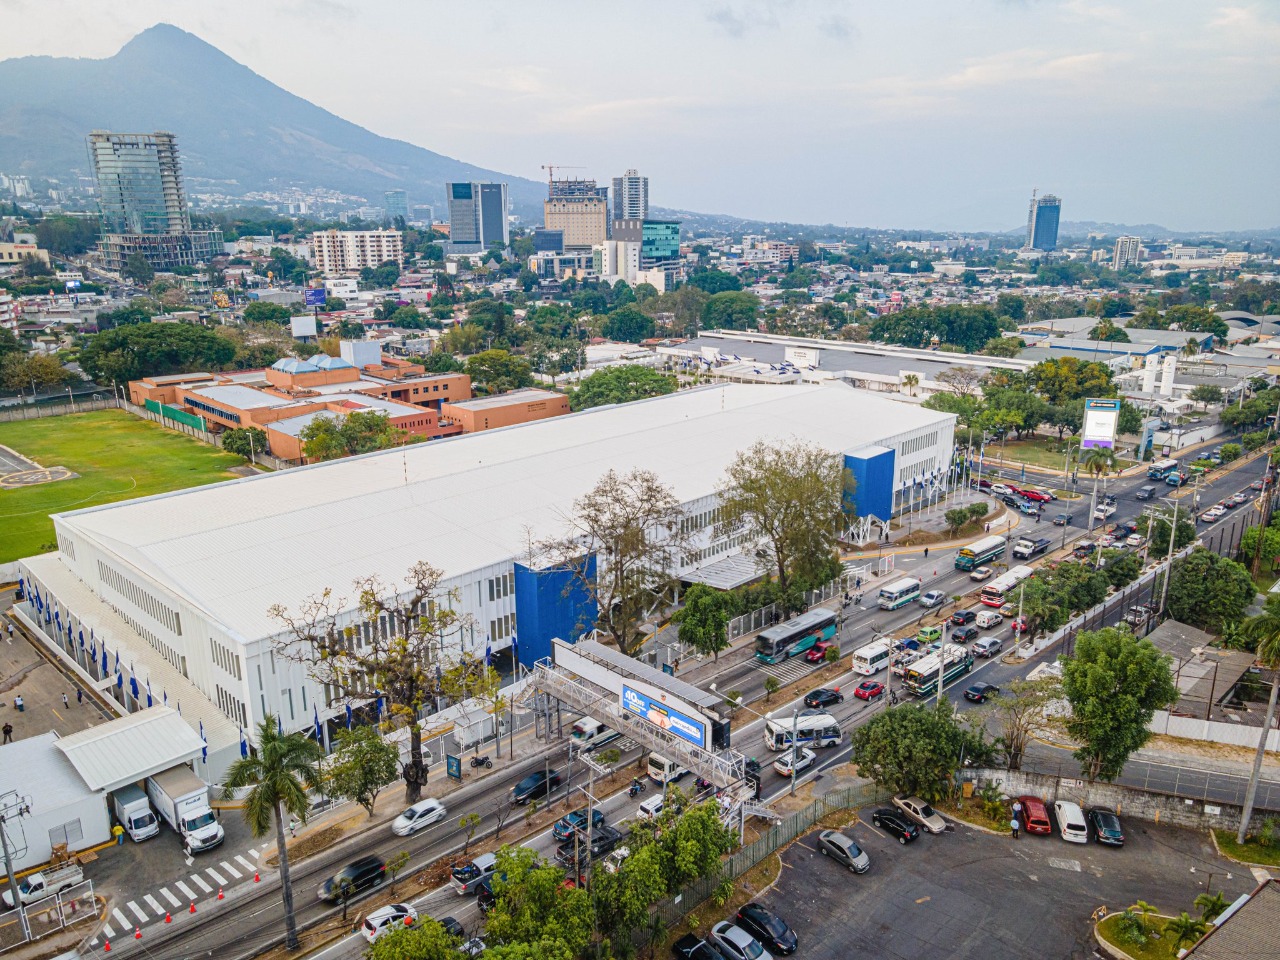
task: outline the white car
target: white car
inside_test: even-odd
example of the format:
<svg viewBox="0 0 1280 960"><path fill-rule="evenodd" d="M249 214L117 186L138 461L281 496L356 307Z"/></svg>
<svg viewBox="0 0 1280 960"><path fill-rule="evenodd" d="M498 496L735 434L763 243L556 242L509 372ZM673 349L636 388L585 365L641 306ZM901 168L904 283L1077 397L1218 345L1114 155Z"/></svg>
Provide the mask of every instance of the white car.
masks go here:
<svg viewBox="0 0 1280 960"><path fill-rule="evenodd" d="M1141 548L1145 543L1145 538L1140 534L1134 533L1127 538L1125 542L1128 547L1133 548Z"/></svg>
<svg viewBox="0 0 1280 960"><path fill-rule="evenodd" d="M992 568L987 566L979 566L970 573L970 580L980 582L989 578L993 572Z"/></svg>
<svg viewBox="0 0 1280 960"><path fill-rule="evenodd" d="M728 921L724 921L715 925L712 930L712 936L726 957L736 960L772 960L771 956L758 941L743 929Z"/></svg>
<svg viewBox="0 0 1280 960"><path fill-rule="evenodd" d="M1112 515L1116 512L1116 506L1111 504L1103 504L1097 506L1094 513L1095 519L1104 520Z"/></svg>
<svg viewBox="0 0 1280 960"><path fill-rule="evenodd" d="M1001 483L993 483L990 489L991 493L999 495L1007 495L1012 493L1012 488Z"/></svg>
<svg viewBox="0 0 1280 960"><path fill-rule="evenodd" d="M392 828L394 834L398 836L408 836L430 825L441 821L447 814L446 808L439 800L432 798L427 798L407 808L393 821Z"/></svg>
<svg viewBox="0 0 1280 960"><path fill-rule="evenodd" d="M370 913L361 924L361 931L367 941L371 943L388 931L411 925L418 920L418 913L412 905L400 903L380 908Z"/></svg>
<svg viewBox="0 0 1280 960"><path fill-rule="evenodd" d="M806 748L800 748L795 755L795 770L792 769L792 755L790 751L785 751L774 763L775 770L780 776L789 777L802 772L816 762L816 754L813 750Z"/></svg>

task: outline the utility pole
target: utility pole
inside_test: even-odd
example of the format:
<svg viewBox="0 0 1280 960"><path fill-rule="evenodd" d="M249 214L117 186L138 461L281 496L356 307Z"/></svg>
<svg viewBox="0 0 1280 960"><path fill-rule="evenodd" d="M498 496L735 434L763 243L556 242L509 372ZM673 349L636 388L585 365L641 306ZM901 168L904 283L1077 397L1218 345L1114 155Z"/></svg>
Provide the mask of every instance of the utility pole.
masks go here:
<svg viewBox="0 0 1280 960"><path fill-rule="evenodd" d="M791 758L790 795L794 796L797 777L796 765L797 761L798 719L798 704L793 710L791 733Z"/></svg>
<svg viewBox="0 0 1280 960"><path fill-rule="evenodd" d="M23 907L19 887L14 870L13 861L15 854L11 852L8 835L8 822L12 819L16 819L30 814L30 798L20 796L15 790L0 796L0 842L8 883L15 909L18 913L25 942L29 942L32 938L29 920ZM25 852L25 847L17 851L17 856Z"/></svg>
<svg viewBox="0 0 1280 960"><path fill-rule="evenodd" d="M1172 573L1172 562L1176 538L1177 524L1179 520L1179 510L1177 500L1168 496L1165 500L1171 504L1173 512L1170 521L1170 529L1169 548L1166 563L1166 568L1163 581L1159 614L1163 616L1166 610L1168 591Z"/></svg>

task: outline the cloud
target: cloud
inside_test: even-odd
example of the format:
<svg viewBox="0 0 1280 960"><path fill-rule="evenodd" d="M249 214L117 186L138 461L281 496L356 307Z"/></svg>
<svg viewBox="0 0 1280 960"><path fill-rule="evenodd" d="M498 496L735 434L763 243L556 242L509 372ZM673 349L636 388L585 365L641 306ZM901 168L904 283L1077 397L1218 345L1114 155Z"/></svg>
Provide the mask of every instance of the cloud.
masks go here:
<svg viewBox="0 0 1280 960"><path fill-rule="evenodd" d="M855 24L851 20L841 13L830 13L819 20L818 27L819 33L826 38L842 41L850 41L860 38L860 32Z"/></svg>
<svg viewBox="0 0 1280 960"><path fill-rule="evenodd" d="M738 12L727 6L721 6L707 13L706 17L708 21L722 30L730 37L739 38L745 36L748 26L747 20Z"/></svg>

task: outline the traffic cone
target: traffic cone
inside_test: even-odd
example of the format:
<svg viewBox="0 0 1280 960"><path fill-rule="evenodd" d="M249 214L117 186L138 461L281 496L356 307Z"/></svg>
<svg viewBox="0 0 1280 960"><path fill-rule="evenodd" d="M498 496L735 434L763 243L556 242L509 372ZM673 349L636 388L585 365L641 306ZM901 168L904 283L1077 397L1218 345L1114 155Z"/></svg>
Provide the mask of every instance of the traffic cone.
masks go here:
<svg viewBox="0 0 1280 960"><path fill-rule="evenodd" d="M224 898L223 888L220 887L217 896L216 900L223 900Z"/></svg>
<svg viewBox="0 0 1280 960"><path fill-rule="evenodd" d="M196 908L194 902L191 902L189 913L191 914L195 914L196 912Z"/></svg>
<svg viewBox="0 0 1280 960"><path fill-rule="evenodd" d="M111 952L111 946L109 940L104 942L104 952Z"/></svg>
<svg viewBox="0 0 1280 960"><path fill-rule="evenodd" d="M142 937L140 927L135 926L135 939L139 941Z"/></svg>
<svg viewBox="0 0 1280 960"><path fill-rule="evenodd" d="M258 872L255 872L254 881L256 883L260 882L260 877Z"/></svg>
<svg viewBox="0 0 1280 960"><path fill-rule="evenodd" d="M172 921L171 914L168 912L166 912L164 923L169 925Z"/></svg>

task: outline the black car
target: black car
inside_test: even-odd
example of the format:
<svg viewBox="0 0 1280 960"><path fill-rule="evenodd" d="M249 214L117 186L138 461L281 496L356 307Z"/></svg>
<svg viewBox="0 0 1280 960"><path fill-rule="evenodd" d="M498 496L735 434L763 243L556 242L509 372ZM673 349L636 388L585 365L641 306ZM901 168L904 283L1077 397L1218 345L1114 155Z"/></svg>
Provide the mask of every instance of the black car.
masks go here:
<svg viewBox="0 0 1280 960"><path fill-rule="evenodd" d="M382 883L385 879L386 866L383 860L376 856L366 856L350 863L321 884L318 893L320 899L333 902L341 900L344 885L348 885L351 893L356 894Z"/></svg>
<svg viewBox="0 0 1280 960"><path fill-rule="evenodd" d="M974 611L966 609L958 610L951 616L950 621L954 626L965 626L975 621L977 615Z"/></svg>
<svg viewBox="0 0 1280 960"><path fill-rule="evenodd" d="M844 696L836 690L825 688L819 688L806 695L804 701L805 707L818 708L844 702Z"/></svg>
<svg viewBox="0 0 1280 960"><path fill-rule="evenodd" d="M1066 513L1061 513L1054 516L1052 523L1057 526L1069 526L1072 522L1072 518L1070 514Z"/></svg>
<svg viewBox="0 0 1280 960"><path fill-rule="evenodd" d="M979 630L974 626L960 626L951 631L950 638L951 641L958 644L964 644L969 642L979 636Z"/></svg>
<svg viewBox="0 0 1280 960"><path fill-rule="evenodd" d="M1120 819L1116 814L1106 808L1094 807L1089 810L1086 816L1089 825L1098 843L1119 847L1124 845L1124 835Z"/></svg>
<svg viewBox="0 0 1280 960"><path fill-rule="evenodd" d="M496 896L492 888L492 878L487 878L479 883L476 888L477 898L477 905L482 912L487 914L496 904Z"/></svg>
<svg viewBox="0 0 1280 960"><path fill-rule="evenodd" d="M725 956L713 943L703 940L695 934L690 933L680 938L673 944L672 952L676 960L726 960Z"/></svg>
<svg viewBox="0 0 1280 960"><path fill-rule="evenodd" d="M904 845L917 839L920 833L919 826L895 808L878 808L872 812L872 821L873 825L885 831Z"/></svg>
<svg viewBox="0 0 1280 960"><path fill-rule="evenodd" d="M562 779L556 770L548 771L536 771L525 778L512 788L512 801L519 805L527 804L530 800L541 799L560 786Z"/></svg>
<svg viewBox="0 0 1280 960"><path fill-rule="evenodd" d="M616 829L607 825L600 827L592 832L589 843L584 839L566 841L557 848L556 857L557 861L565 865L573 864L575 857L580 860L588 858L595 859L611 851L623 837L622 833Z"/></svg>
<svg viewBox="0 0 1280 960"><path fill-rule="evenodd" d="M1000 498L1003 503L1011 507L1020 508L1026 501L1012 494L1005 494Z"/></svg>
<svg viewBox="0 0 1280 960"><path fill-rule="evenodd" d="M461 923L455 917L448 916L439 921L441 925L449 936L458 938L460 940L466 939L465 931Z"/></svg>
<svg viewBox="0 0 1280 960"><path fill-rule="evenodd" d="M736 923L754 937L773 955L790 955L796 951L798 944L797 935L785 922L758 903L751 902L746 904L737 912Z"/></svg>
<svg viewBox="0 0 1280 960"><path fill-rule="evenodd" d="M588 812L586 808L581 808L570 813L557 822L553 828L553 835L556 840L561 842L571 839L576 831L586 829ZM591 824L593 828L597 828L605 824L605 815L599 809L591 810Z"/></svg>
<svg viewBox="0 0 1280 960"><path fill-rule="evenodd" d="M977 703L984 703L991 697L998 695L1000 691L998 687L992 684L979 682L972 685L964 690L963 695L966 700Z"/></svg>

